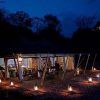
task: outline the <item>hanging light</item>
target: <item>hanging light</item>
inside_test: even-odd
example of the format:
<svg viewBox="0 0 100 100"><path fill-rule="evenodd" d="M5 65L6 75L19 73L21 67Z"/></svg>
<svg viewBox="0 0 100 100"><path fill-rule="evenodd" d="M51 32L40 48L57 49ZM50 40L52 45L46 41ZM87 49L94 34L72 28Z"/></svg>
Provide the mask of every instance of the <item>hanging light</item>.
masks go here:
<svg viewBox="0 0 100 100"><path fill-rule="evenodd" d="M72 87L70 86L68 86L68 90L69 92L73 91Z"/></svg>
<svg viewBox="0 0 100 100"><path fill-rule="evenodd" d="M88 79L88 82L92 82L93 81L91 77Z"/></svg>
<svg viewBox="0 0 100 100"><path fill-rule="evenodd" d="M2 80L0 78L0 83L2 83Z"/></svg>
<svg viewBox="0 0 100 100"><path fill-rule="evenodd" d="M14 86L14 83L12 82L11 81L10 86Z"/></svg>

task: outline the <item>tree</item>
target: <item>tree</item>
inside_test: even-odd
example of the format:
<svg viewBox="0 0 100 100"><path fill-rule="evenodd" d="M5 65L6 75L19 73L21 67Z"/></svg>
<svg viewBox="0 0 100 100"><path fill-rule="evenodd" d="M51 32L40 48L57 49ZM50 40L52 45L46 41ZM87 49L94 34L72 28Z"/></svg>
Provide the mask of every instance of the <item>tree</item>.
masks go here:
<svg viewBox="0 0 100 100"><path fill-rule="evenodd" d="M32 25L32 18L30 18L28 14L26 12L22 11L18 11L15 13L10 14L8 20L9 18L10 23L11 23L15 25L17 25L23 27L31 27Z"/></svg>
<svg viewBox="0 0 100 100"><path fill-rule="evenodd" d="M32 20L32 28L33 32L38 33L46 27L45 23L43 19L38 17L33 17Z"/></svg>
<svg viewBox="0 0 100 100"><path fill-rule="evenodd" d="M0 21L2 21L6 19L6 11L5 10L1 8L0 11Z"/></svg>
<svg viewBox="0 0 100 100"><path fill-rule="evenodd" d="M78 28L79 29L85 29L93 27L94 22L95 18L94 16L81 16L77 18L76 21L75 21Z"/></svg>
<svg viewBox="0 0 100 100"><path fill-rule="evenodd" d="M44 18L44 20L46 24L47 28L52 29L53 29L58 32L60 33L62 29L62 27L60 23L60 22L56 16L50 15L45 15Z"/></svg>
<svg viewBox="0 0 100 100"><path fill-rule="evenodd" d="M98 29L94 30L93 28L81 28L80 30L80 28L76 30L76 33L75 31L72 37L72 41L73 49L77 52L87 52L85 53L89 52L93 53L94 52L99 52L100 51L100 47L98 43L100 42L100 35L99 37L100 30L96 30ZM97 23L94 27L95 29L97 27Z"/></svg>

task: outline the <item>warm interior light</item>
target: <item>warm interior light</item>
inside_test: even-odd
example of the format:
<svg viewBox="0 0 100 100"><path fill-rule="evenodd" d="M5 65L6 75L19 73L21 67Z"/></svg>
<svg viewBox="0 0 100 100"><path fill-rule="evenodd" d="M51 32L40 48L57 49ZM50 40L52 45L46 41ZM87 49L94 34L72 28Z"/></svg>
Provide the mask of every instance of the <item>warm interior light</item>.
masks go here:
<svg viewBox="0 0 100 100"><path fill-rule="evenodd" d="M34 90L38 90L38 87L36 86L34 86Z"/></svg>
<svg viewBox="0 0 100 100"><path fill-rule="evenodd" d="M71 86L68 86L68 91L72 92L71 91L73 90Z"/></svg>
<svg viewBox="0 0 100 100"><path fill-rule="evenodd" d="M91 77L87 80L90 82L92 82L92 78Z"/></svg>
<svg viewBox="0 0 100 100"><path fill-rule="evenodd" d="M50 68L49 69L49 73L52 72Z"/></svg>
<svg viewBox="0 0 100 100"><path fill-rule="evenodd" d="M19 62L22 62L22 58L20 56L18 59Z"/></svg>
<svg viewBox="0 0 100 100"><path fill-rule="evenodd" d="M23 65L20 67L24 68L26 66Z"/></svg>
<svg viewBox="0 0 100 100"><path fill-rule="evenodd" d="M10 86L14 86L14 83L12 82L11 81Z"/></svg>
<svg viewBox="0 0 100 100"><path fill-rule="evenodd" d="M100 26L98 28L100 31Z"/></svg>
<svg viewBox="0 0 100 100"><path fill-rule="evenodd" d="M0 83L2 83L2 80L0 78Z"/></svg>

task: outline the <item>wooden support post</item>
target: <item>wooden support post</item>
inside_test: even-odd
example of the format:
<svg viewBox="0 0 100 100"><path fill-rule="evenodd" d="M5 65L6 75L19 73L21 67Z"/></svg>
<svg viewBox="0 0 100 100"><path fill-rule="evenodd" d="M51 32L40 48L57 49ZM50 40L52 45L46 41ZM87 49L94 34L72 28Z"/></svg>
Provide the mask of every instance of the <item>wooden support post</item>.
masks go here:
<svg viewBox="0 0 100 100"><path fill-rule="evenodd" d="M5 79L9 78L8 66L7 65L8 60L5 56L4 58L5 70Z"/></svg>
<svg viewBox="0 0 100 100"><path fill-rule="evenodd" d="M88 64L88 63L90 55L89 53L88 55L85 67L84 71L84 75Z"/></svg>
<svg viewBox="0 0 100 100"><path fill-rule="evenodd" d="M64 71L62 77L62 81L64 79L66 71L66 65L67 67L65 56L63 58L64 67ZM68 59L68 58L67 57L67 59Z"/></svg>
<svg viewBox="0 0 100 100"><path fill-rule="evenodd" d="M39 70L41 69L41 55L38 59L38 78L41 78L41 75Z"/></svg>
<svg viewBox="0 0 100 100"><path fill-rule="evenodd" d="M22 61L19 61L19 54L17 58L18 68L18 77L21 82L22 82L23 78L22 73L22 68L21 70L22 65Z"/></svg>
<svg viewBox="0 0 100 100"><path fill-rule="evenodd" d="M13 54L14 60L15 65L17 73L18 75L18 66L16 60L16 55Z"/></svg>
<svg viewBox="0 0 100 100"><path fill-rule="evenodd" d="M55 65L55 57L53 57L53 68Z"/></svg>
<svg viewBox="0 0 100 100"><path fill-rule="evenodd" d="M41 82L41 86L43 86L46 73L47 69L47 57L46 59L45 66L42 77Z"/></svg>
<svg viewBox="0 0 100 100"><path fill-rule="evenodd" d="M95 62L95 60L97 56L97 54L95 54L95 56L93 60L92 69L93 70Z"/></svg>

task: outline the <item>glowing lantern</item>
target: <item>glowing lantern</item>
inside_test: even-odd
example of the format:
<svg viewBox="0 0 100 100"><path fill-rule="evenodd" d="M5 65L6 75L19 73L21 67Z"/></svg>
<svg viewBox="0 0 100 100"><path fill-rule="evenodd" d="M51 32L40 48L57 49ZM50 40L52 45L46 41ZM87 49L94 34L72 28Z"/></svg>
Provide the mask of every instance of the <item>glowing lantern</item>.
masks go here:
<svg viewBox="0 0 100 100"><path fill-rule="evenodd" d="M77 71L77 75L79 75L80 71L78 67Z"/></svg>
<svg viewBox="0 0 100 100"><path fill-rule="evenodd" d="M11 81L10 86L14 86L14 83L12 82Z"/></svg>
<svg viewBox="0 0 100 100"><path fill-rule="evenodd" d="M37 91L38 89L38 87L36 86L34 86L34 90Z"/></svg>
<svg viewBox="0 0 100 100"><path fill-rule="evenodd" d="M87 80L90 82L92 82L92 78L91 77Z"/></svg>
<svg viewBox="0 0 100 100"><path fill-rule="evenodd" d="M94 72L96 69L97 68L93 68Z"/></svg>
<svg viewBox="0 0 100 100"><path fill-rule="evenodd" d="M52 72L52 71L49 67L49 73Z"/></svg>
<svg viewBox="0 0 100 100"><path fill-rule="evenodd" d="M98 28L100 31L100 26Z"/></svg>
<svg viewBox="0 0 100 100"><path fill-rule="evenodd" d="M2 83L2 80L0 78L0 83Z"/></svg>
<svg viewBox="0 0 100 100"><path fill-rule="evenodd" d="M97 74L96 77L99 78L100 76L100 74Z"/></svg>
<svg viewBox="0 0 100 100"><path fill-rule="evenodd" d="M70 86L68 86L68 90L69 92L73 91L72 87Z"/></svg>

